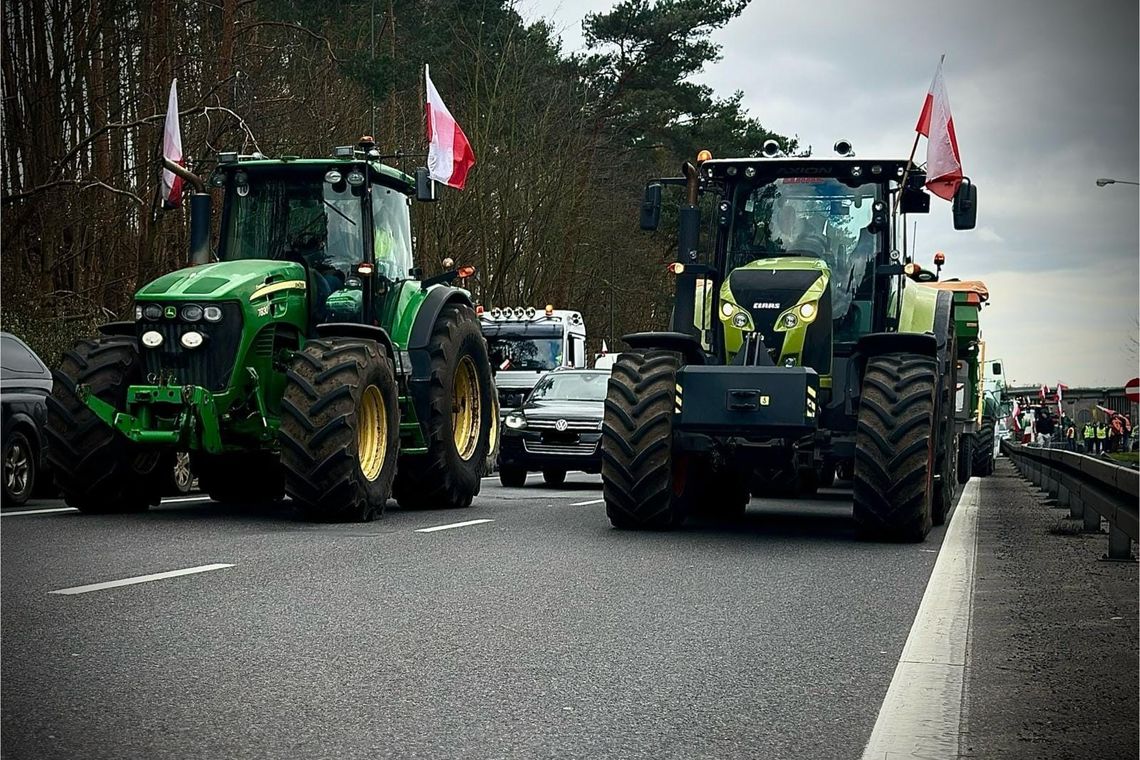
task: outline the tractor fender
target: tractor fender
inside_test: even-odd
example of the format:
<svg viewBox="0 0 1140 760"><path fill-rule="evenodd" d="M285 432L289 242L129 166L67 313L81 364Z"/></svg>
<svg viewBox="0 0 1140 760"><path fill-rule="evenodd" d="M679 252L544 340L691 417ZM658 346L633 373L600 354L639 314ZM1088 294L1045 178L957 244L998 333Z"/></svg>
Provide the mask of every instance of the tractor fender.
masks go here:
<svg viewBox="0 0 1140 760"><path fill-rule="evenodd" d="M681 354L684 358L685 364L692 364L703 365L707 363L706 355L699 341L693 336L687 333L675 332L643 332L624 335L622 340L634 350L663 349Z"/></svg>
<svg viewBox="0 0 1140 760"><path fill-rule="evenodd" d="M345 323L335 322L318 324L315 328L318 337L325 338L347 337L374 341L380 344L394 363L398 362L397 355L393 344L388 334L382 327L357 323Z"/></svg>
<svg viewBox="0 0 1140 760"><path fill-rule="evenodd" d="M430 416L429 384L431 373L431 358L428 350L435 323L444 307L449 304L473 305L466 292L458 288L440 285L430 289L427 296L420 305L410 331L407 346L410 364L410 372L408 389L422 429L427 435L426 422Z"/></svg>

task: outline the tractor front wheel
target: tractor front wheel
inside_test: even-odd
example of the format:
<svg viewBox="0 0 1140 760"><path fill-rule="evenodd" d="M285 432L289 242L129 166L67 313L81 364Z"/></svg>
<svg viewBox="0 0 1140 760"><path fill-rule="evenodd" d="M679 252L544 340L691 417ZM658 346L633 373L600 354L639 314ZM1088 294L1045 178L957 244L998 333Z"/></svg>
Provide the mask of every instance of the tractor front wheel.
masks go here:
<svg viewBox="0 0 1140 760"><path fill-rule="evenodd" d="M469 507L480 488L484 465L498 420L486 343L474 310L465 304L446 304L437 317L428 347L431 365L428 387L428 418L420 421L426 426L427 453L402 456L394 489L401 507L412 509Z"/></svg>
<svg viewBox="0 0 1140 760"><path fill-rule="evenodd" d="M916 542L923 541L932 526L933 468L935 463L937 364L933 357L909 353L897 353L871 357L868 361L862 387L862 396L857 421L855 464L853 478L853 516L861 533L870 538Z"/></svg>
<svg viewBox="0 0 1140 760"><path fill-rule="evenodd" d="M78 386L84 386L90 394L118 409L125 409L128 386L143 383L142 366L136 340L126 336L106 336L82 341L64 354L60 367L53 371L54 381L52 393L47 399L48 417L46 430L49 461L57 483L67 504L85 513L143 512L160 501L167 473L161 465L166 460L161 451L134 444L97 416L80 397Z"/></svg>
<svg viewBox="0 0 1140 760"><path fill-rule="evenodd" d="M399 418L397 388L392 362L380 346L370 341L335 338L308 341L295 356L288 370L280 424L281 464L285 471L285 489L306 518L318 520L367 522L383 514L395 476L399 443Z"/></svg>
<svg viewBox="0 0 1140 760"><path fill-rule="evenodd" d="M977 434L973 454L973 474L982 477L992 475L994 470L994 447L995 425L992 420L984 421Z"/></svg>
<svg viewBox="0 0 1140 760"><path fill-rule="evenodd" d="M684 516L679 496L684 493L686 472L678 471L675 477L672 447L672 423L676 399L676 376L681 364L676 352L652 351L645 353L622 353L614 365L609 381L602 428L603 492L607 514L614 528L668 530L678 525Z"/></svg>

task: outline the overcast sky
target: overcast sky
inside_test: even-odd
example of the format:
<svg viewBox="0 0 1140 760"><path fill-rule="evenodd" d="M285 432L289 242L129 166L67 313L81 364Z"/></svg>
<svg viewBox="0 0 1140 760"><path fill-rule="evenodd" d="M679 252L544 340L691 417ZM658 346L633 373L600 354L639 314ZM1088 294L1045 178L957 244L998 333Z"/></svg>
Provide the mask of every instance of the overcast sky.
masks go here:
<svg viewBox="0 0 1140 760"><path fill-rule="evenodd" d="M1140 373L1130 337L1136 338L1140 294L1140 187L1120 184L1097 188L1097 177L1140 180L1140 43L1137 1L961 0L946 2L816 0L797 3L756 0L714 38L722 47L722 58L697 77L724 97L739 89L750 114L777 133L796 135L818 155L828 152L837 138L849 139L860 156L907 156L914 140L914 125L941 53L947 54L944 71L965 172L979 186L978 229L964 233L953 231L949 203L932 197L932 214L918 219L917 260L927 264L938 249L947 254L944 276L986 280L992 296L982 322L988 357L1005 359L1007 378L1019 384L1119 385ZM608 0L520 0L518 9L527 19L546 18L560 31L565 51L583 50L582 17L612 7ZM917 159L925 162L925 140L921 141Z"/></svg>

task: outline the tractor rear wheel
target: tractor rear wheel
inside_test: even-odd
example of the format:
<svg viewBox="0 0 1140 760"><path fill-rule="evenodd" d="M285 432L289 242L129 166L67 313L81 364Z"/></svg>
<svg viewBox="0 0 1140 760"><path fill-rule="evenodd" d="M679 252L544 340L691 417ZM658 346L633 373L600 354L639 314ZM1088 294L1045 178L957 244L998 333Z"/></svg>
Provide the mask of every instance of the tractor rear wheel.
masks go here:
<svg viewBox="0 0 1140 760"><path fill-rule="evenodd" d="M614 364L608 384L602 431L602 459L603 494L608 518L614 527L624 529L670 529L679 524L683 517L680 501L676 497L684 492L686 474L682 468L675 474L672 447L672 430L676 391L676 376L682 362L675 352L651 351L644 353L623 353Z"/></svg>
<svg viewBox="0 0 1140 760"><path fill-rule="evenodd" d="M482 474L492 437L492 426L499 424L486 344L475 312L469 305L446 304L437 317L428 347L431 364L429 391L429 417L421 421L426 427L427 453L402 456L395 485L395 495L401 506L408 509L469 507L480 488Z"/></svg>
<svg viewBox="0 0 1140 760"><path fill-rule="evenodd" d="M853 482L853 517L861 533L870 538L916 542L924 540L932 525L933 470L935 455L936 421L937 363L933 357L909 353L897 353L871 357L868 361L862 387L862 398L858 414Z"/></svg>
<svg viewBox="0 0 1140 760"><path fill-rule="evenodd" d="M994 470L994 447L995 425L991 419L983 422L976 437L973 455L973 474L982 477L992 475Z"/></svg>
<svg viewBox="0 0 1140 760"><path fill-rule="evenodd" d="M81 341L64 354L60 367L53 371L54 381L52 393L47 399L48 415L46 431L51 470L67 504L85 513L101 514L144 511L160 502L166 473L161 464L166 460L160 450L134 444L97 416L79 396L77 386L84 385L90 394L118 409L125 409L128 386L143 383L142 366L136 339L126 336L102 336L95 339Z"/></svg>
<svg viewBox="0 0 1140 760"><path fill-rule="evenodd" d="M191 467L198 480L200 490L209 495L212 500L226 504L263 504L281 501L285 495L285 482L284 471L277 456L269 453L257 452L246 454L224 454L216 455L196 452L191 455Z"/></svg>
<svg viewBox="0 0 1140 760"><path fill-rule="evenodd" d="M381 347L371 341L335 338L308 341L296 354L287 372L279 434L282 465L285 471L285 490L308 519L367 522L383 514L395 475L399 445L399 418L397 387L392 362Z"/></svg>

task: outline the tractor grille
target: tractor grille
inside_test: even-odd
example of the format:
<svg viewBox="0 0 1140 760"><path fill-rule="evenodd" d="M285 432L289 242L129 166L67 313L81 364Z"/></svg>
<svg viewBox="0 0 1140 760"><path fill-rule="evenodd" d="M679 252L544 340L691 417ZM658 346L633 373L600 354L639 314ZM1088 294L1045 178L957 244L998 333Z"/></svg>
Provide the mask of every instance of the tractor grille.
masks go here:
<svg viewBox="0 0 1140 760"><path fill-rule="evenodd" d="M242 313L238 303L213 304L221 307L223 314L220 322L184 322L180 316L173 319L162 318L156 321L143 320L136 324L148 382L200 386L212 391L221 391L227 386L234 368L242 335ZM203 334L203 344L196 348L187 350L180 342L183 334L193 331ZM142 334L154 330L164 338L157 348L149 348L141 342ZM188 303L183 301L160 305L180 308Z"/></svg>
<svg viewBox="0 0 1140 760"><path fill-rule="evenodd" d="M778 317L786 309L799 301L807 290L823 273L819 270L771 270L737 269L730 274L728 280L732 292L737 302L751 313L754 323L766 346L777 361L781 353L786 333L774 329ZM828 288L819 302L819 314L807 330L802 358L803 365L811 367L821 374L830 373L831 360L832 322L831 294ZM765 304L760 308L754 308L754 304Z"/></svg>

